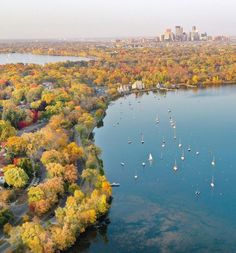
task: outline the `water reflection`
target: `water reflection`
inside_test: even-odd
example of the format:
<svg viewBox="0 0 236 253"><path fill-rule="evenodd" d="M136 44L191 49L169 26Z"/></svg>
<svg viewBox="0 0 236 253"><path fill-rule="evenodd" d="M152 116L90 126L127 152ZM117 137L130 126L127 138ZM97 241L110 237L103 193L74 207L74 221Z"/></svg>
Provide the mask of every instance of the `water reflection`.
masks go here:
<svg viewBox="0 0 236 253"><path fill-rule="evenodd" d="M88 252L92 244L98 241L100 241L105 244L109 243L107 231L109 225L104 222L100 222L102 223L99 223L98 227L92 227L86 230L86 232L81 235L74 246L65 252L67 253L71 253Z"/></svg>

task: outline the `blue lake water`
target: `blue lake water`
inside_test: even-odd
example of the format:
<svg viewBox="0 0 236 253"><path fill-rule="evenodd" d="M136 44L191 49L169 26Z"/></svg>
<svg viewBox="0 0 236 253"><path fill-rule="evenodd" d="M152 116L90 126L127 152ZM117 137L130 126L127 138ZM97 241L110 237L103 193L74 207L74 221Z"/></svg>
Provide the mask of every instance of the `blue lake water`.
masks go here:
<svg viewBox="0 0 236 253"><path fill-rule="evenodd" d="M42 55L27 54L17 53L11 53L9 54L0 54L0 64L9 64L13 63L14 64L18 63L31 64L29 63L36 64L40 64L42 65L48 63L62 62L69 61L88 61L89 59L90 58L83 57L63 56Z"/></svg>
<svg viewBox="0 0 236 253"><path fill-rule="evenodd" d="M234 110L236 109L236 86L191 91L184 91L170 92L165 95L150 93L138 97L131 95L126 98L120 98L109 106L104 122L104 126L95 130L96 145L102 148L103 152L102 156L106 175L111 182L119 182L122 186L113 189L113 201L109 216L111 222L104 231L89 231L70 252L109 253L145 253L165 253L172 252L185 253L194 252L198 253L207 252L236 252L236 119ZM153 164L149 166L148 157L150 152L154 159ZM175 131L170 124L170 116L176 123ZM178 170L174 173L173 166L176 159ZM185 153L185 161L180 160L183 149ZM209 186L213 176L215 188ZM164 136L166 144L165 149L161 145ZM143 133L145 143L141 144L141 133ZM158 114L160 123L156 125L155 120ZM215 166L210 165L215 156ZM181 138L182 148L177 147ZM196 196L194 191L200 191L200 195ZM132 139L132 144L128 144L128 138ZM121 161L125 163L124 167L120 166ZM143 162L147 163L145 167L141 167ZM191 151L186 150L190 144ZM176 133L177 140L173 140ZM200 155L195 155L198 150ZM138 179L133 179L136 174ZM167 110L171 108L171 114Z"/></svg>

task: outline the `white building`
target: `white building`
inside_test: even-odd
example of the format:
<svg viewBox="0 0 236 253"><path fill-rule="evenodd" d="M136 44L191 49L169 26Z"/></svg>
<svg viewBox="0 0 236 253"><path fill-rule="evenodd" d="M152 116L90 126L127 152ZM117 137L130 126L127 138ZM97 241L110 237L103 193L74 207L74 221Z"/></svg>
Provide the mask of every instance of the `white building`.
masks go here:
<svg viewBox="0 0 236 253"><path fill-rule="evenodd" d="M140 90L145 89L145 84L141 81L137 81L132 84L132 88L133 90L136 89Z"/></svg>

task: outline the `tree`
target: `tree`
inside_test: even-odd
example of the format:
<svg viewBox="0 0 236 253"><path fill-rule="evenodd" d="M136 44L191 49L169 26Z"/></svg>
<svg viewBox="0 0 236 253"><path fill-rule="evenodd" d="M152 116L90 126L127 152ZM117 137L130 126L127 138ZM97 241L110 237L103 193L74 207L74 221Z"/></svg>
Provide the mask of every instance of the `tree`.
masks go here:
<svg viewBox="0 0 236 253"><path fill-rule="evenodd" d="M27 222L22 225L20 231L21 229L21 237L23 244L33 252L36 253L53 253L54 251L54 245L52 240L48 231L43 228L38 222Z"/></svg>
<svg viewBox="0 0 236 253"><path fill-rule="evenodd" d="M68 163L74 163L79 159L83 158L84 157L84 153L83 148L78 146L75 142L72 142L66 146L63 150L63 153Z"/></svg>
<svg viewBox="0 0 236 253"><path fill-rule="evenodd" d="M28 202L30 209L38 215L42 215L42 214L47 212L54 204L58 202L58 200L59 196L63 195L64 191L64 187L62 178L54 177L56 178L49 179L46 181L34 187L30 187L28 191Z"/></svg>
<svg viewBox="0 0 236 253"><path fill-rule="evenodd" d="M9 105L11 106L6 106L3 108L2 119L6 121L9 121L13 127L14 126L16 128L18 127L18 123L22 120L25 119L26 115L25 111L19 108L14 105Z"/></svg>
<svg viewBox="0 0 236 253"><path fill-rule="evenodd" d="M6 141L9 137L16 135L16 131L14 127L12 127L10 123L8 121L0 120L0 141L2 142Z"/></svg>
<svg viewBox="0 0 236 253"><path fill-rule="evenodd" d="M49 178L58 177L63 177L65 169L64 168L61 164L57 163L49 163L46 165L46 169L48 173Z"/></svg>
<svg viewBox="0 0 236 253"><path fill-rule="evenodd" d="M8 153L11 154L16 155L20 155L25 154L27 147L27 141L23 138L19 136L11 136L13 137L9 137L6 144L7 150Z"/></svg>
<svg viewBox="0 0 236 253"><path fill-rule="evenodd" d="M14 217L13 213L7 208L0 208L0 228L4 228L3 227L7 222L11 221Z"/></svg>
<svg viewBox="0 0 236 253"><path fill-rule="evenodd" d="M75 183L77 181L78 177L78 172L76 167L74 166L76 165L70 164L68 165L66 165L64 169L65 170L64 173L64 179L71 184L71 183Z"/></svg>
<svg viewBox="0 0 236 253"><path fill-rule="evenodd" d="M28 176L23 169L20 168L13 165L9 165L5 167L4 168L4 174L6 183L11 186L18 188L21 188L25 186L28 182L29 178Z"/></svg>
<svg viewBox="0 0 236 253"><path fill-rule="evenodd" d="M70 247L75 243L76 239L75 233L73 233L73 232L67 224L66 223L63 227L57 226L52 226L51 231L52 239L54 243L55 243L57 248L62 251Z"/></svg>
<svg viewBox="0 0 236 253"><path fill-rule="evenodd" d="M51 150L43 152L41 159L41 161L45 166L49 163L63 163L64 159L64 158L62 153L54 149Z"/></svg>

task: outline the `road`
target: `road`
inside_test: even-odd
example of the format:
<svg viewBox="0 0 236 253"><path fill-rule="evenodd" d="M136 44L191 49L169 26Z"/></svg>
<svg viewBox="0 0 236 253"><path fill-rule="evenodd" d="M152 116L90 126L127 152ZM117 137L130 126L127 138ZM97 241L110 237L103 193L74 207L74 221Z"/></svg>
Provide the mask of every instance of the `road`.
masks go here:
<svg viewBox="0 0 236 253"><path fill-rule="evenodd" d="M45 126L46 126L47 122L39 122L41 123L36 123L22 129L17 132L17 135L20 136L25 133L35 132L35 131L39 130Z"/></svg>

